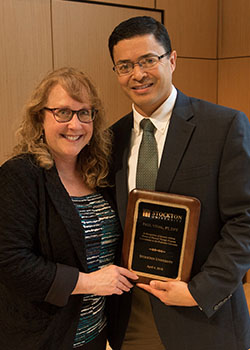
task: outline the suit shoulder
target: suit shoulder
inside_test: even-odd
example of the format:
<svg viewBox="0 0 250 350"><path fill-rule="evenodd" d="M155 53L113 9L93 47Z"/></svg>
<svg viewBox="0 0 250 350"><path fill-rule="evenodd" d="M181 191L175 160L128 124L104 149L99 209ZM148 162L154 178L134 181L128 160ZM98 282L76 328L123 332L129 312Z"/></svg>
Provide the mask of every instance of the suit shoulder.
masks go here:
<svg viewBox="0 0 250 350"><path fill-rule="evenodd" d="M199 112L207 114L214 114L224 116L232 117L236 115L236 114L240 114L244 115L244 113L238 110L225 106L218 104L213 103L208 101L192 97L190 97L190 100L193 107L194 111Z"/></svg>
<svg viewBox="0 0 250 350"><path fill-rule="evenodd" d="M114 133L118 132L118 131L131 126L133 121L133 116L132 112L131 112L124 116L112 125L111 128Z"/></svg>

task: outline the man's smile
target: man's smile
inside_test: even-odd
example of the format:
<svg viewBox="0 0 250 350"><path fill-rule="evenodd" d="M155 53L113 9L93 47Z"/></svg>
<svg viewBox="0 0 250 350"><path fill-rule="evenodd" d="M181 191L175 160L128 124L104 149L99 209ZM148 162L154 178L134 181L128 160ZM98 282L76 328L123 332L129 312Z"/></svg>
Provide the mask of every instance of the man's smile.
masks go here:
<svg viewBox="0 0 250 350"><path fill-rule="evenodd" d="M139 85L141 86L136 86L132 87L132 89L139 90L147 88L153 85L153 83L147 83L149 84Z"/></svg>

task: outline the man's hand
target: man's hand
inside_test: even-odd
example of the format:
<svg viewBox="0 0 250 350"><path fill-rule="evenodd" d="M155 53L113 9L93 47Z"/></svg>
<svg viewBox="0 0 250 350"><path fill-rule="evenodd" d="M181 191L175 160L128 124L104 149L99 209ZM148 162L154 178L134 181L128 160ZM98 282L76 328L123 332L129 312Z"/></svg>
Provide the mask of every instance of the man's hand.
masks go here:
<svg viewBox="0 0 250 350"><path fill-rule="evenodd" d="M189 291L187 283L182 281L170 281L164 282L160 281L152 280L149 285L140 283L137 283L137 286L149 292L161 300L164 304L174 306L185 306L189 307L193 306L197 306L197 302L194 299Z"/></svg>

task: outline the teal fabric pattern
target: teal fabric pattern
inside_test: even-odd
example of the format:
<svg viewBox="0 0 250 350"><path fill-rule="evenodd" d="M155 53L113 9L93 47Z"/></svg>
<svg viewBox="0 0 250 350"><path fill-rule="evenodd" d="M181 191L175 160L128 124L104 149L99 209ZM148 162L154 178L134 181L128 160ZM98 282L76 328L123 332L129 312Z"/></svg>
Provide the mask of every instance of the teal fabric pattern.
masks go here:
<svg viewBox="0 0 250 350"><path fill-rule="evenodd" d="M92 272L102 268L113 263L118 242L121 233L119 223L114 211L100 193L95 193L81 197L71 197L79 213L84 230L85 236L86 252L88 271ZM106 319L104 311L105 305L105 297L88 294L83 296L82 308L74 344L74 348L76 348L91 341L103 330L106 325Z"/></svg>

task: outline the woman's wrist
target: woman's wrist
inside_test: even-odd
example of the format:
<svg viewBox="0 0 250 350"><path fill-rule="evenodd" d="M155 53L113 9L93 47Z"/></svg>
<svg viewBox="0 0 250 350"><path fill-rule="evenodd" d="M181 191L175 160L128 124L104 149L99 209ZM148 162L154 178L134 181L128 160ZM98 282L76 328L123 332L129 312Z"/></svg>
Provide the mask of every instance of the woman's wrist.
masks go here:
<svg viewBox="0 0 250 350"><path fill-rule="evenodd" d="M76 294L87 294L89 293L88 288L89 288L89 284L90 274L85 273L81 272L79 272L79 274L77 282L75 287L71 294L73 295Z"/></svg>

